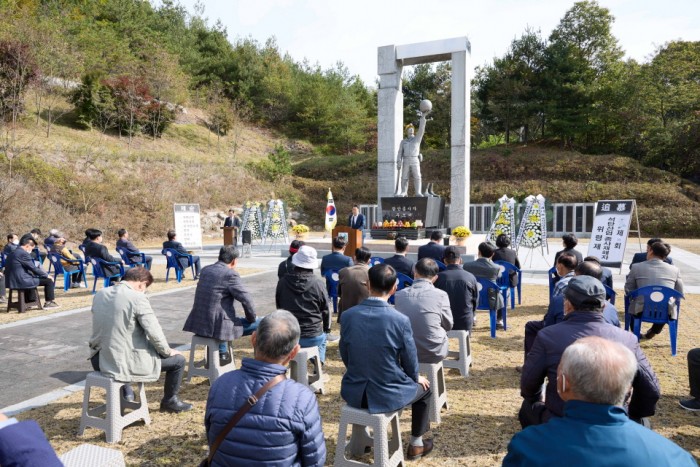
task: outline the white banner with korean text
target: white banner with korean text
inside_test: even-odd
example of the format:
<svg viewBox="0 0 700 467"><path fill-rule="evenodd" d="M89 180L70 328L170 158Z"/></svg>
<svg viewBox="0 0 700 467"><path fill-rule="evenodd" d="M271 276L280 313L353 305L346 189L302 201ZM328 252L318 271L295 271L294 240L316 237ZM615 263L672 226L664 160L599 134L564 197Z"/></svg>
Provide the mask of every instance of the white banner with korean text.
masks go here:
<svg viewBox="0 0 700 467"><path fill-rule="evenodd" d="M591 234L591 238L588 249L588 256L595 256L599 258L602 265L610 267L621 267L623 259L633 211L636 206L636 200L601 200L596 202L594 223Z"/></svg>
<svg viewBox="0 0 700 467"><path fill-rule="evenodd" d="M202 235L200 215L200 208L199 204L174 204L174 220L175 230L177 234L177 239L187 250L202 250Z"/></svg>

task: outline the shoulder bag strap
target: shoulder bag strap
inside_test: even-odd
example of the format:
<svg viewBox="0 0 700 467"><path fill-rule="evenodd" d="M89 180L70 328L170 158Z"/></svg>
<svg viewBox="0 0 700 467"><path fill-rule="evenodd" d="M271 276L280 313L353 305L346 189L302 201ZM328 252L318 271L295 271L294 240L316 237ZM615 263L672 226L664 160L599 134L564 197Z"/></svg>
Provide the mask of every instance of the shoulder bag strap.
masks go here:
<svg viewBox="0 0 700 467"><path fill-rule="evenodd" d="M218 448L228 434L241 419L258 401L267 391L279 383L286 379L286 374L280 374L270 380L253 395L249 396L246 402L238 411L219 434L212 446L208 458L208 463L211 465L212 460Z"/></svg>

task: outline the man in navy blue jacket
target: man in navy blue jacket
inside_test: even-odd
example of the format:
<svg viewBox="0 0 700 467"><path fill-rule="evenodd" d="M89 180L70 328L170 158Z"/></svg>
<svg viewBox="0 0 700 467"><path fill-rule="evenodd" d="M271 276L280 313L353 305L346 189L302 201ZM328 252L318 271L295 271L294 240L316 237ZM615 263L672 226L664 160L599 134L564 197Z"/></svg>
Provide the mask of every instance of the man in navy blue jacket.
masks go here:
<svg viewBox="0 0 700 467"><path fill-rule="evenodd" d="M63 465L58 458L39 425L34 420L29 420L20 422L13 418L8 419L4 414L0 413L0 466L30 466L53 467L62 467Z"/></svg>
<svg viewBox="0 0 700 467"><path fill-rule="evenodd" d="M395 412L411 404L412 416L411 439L408 449L408 460L414 460L429 454L433 448L433 440L423 440L422 435L429 430L429 418L428 403L431 393L427 379L419 375L417 352L409 319L388 304L388 298L396 292L396 273L390 265L378 264L369 269L370 296L360 304L345 311L340 318L341 324L340 354L346 369L341 385L341 395L350 407L367 409L371 414Z"/></svg>
<svg viewBox="0 0 700 467"><path fill-rule="evenodd" d="M259 466L323 466L326 459L326 448L316 396L306 386L289 379L285 379L268 390L228 434L213 457L212 466L254 465ZM248 402L249 398L271 379L286 373L287 366L299 350L300 327L295 317L288 311L278 310L262 318L251 339L254 350L254 359L244 358L240 369L226 373L217 379L210 390L205 413L205 425L209 447L213 444L221 431L241 407Z"/></svg>
<svg viewBox="0 0 700 467"><path fill-rule="evenodd" d="M335 237L332 242L332 253L323 256L321 263L321 274L323 277L328 270L335 270L339 271L344 268L354 264L352 259L344 254L347 242L339 237Z"/></svg>
<svg viewBox="0 0 700 467"><path fill-rule="evenodd" d="M429 243L418 248L418 260L419 260L425 257L431 258L442 263L443 259L445 250L445 246L440 243L443 241L443 233L438 230L434 230L431 234Z"/></svg>

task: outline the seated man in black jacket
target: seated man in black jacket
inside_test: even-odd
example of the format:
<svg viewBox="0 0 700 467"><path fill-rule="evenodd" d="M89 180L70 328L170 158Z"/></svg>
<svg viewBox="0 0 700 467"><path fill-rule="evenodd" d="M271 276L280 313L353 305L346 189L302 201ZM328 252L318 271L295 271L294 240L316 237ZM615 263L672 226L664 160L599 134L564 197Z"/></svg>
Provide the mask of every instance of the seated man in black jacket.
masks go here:
<svg viewBox="0 0 700 467"><path fill-rule="evenodd" d="M119 238L116 243L117 248L122 248L126 252L129 257L131 261L141 262L142 260L141 252L139 250L129 239L129 232L125 229L118 229L118 236ZM144 255L145 263L146 261L145 267L150 270L153 260L152 256Z"/></svg>
<svg viewBox="0 0 700 467"><path fill-rule="evenodd" d="M45 300L44 308L58 308L59 306L54 300L54 283L47 273L35 264L30 254L36 246L36 242L31 235L24 235L20 241L19 247L8 257L5 267L5 272L7 280L7 287L11 289L33 289L39 286L44 286ZM28 297L28 301L33 301L37 297Z"/></svg>
<svg viewBox="0 0 700 467"><path fill-rule="evenodd" d="M102 231L98 229L90 229L88 236L90 240L85 245L85 253L87 257L100 259L107 262L112 262L124 264L123 260L121 258L110 255L108 249L102 244L103 240ZM115 265L102 265L102 269L107 276L114 276L120 272L119 266ZM117 277L110 278L110 283L118 282L121 279Z"/></svg>
<svg viewBox="0 0 700 467"><path fill-rule="evenodd" d="M181 254L188 255L188 251L183 247L182 243L177 241L177 233L172 229L167 232L168 241L163 242L163 249L172 249ZM191 255L191 260L194 265L195 271L195 275L194 280L198 280L200 272L200 256ZM184 270L190 266L189 258L181 256L177 259Z"/></svg>
<svg viewBox="0 0 700 467"><path fill-rule="evenodd" d="M292 313L297 319L300 325L301 333L299 344L302 348L318 346L321 363L325 361L327 335L330 331L329 299L324 281L313 273L317 265L317 253L314 248L304 245L292 256L292 263L295 267L294 272L284 275L277 284L275 300L277 309L283 309Z"/></svg>
<svg viewBox="0 0 700 467"><path fill-rule="evenodd" d="M401 273L412 278L413 278L413 272L414 262L406 257L409 244L408 240L404 237L398 237L395 241L395 255L384 260L384 263L392 266L397 273Z"/></svg>

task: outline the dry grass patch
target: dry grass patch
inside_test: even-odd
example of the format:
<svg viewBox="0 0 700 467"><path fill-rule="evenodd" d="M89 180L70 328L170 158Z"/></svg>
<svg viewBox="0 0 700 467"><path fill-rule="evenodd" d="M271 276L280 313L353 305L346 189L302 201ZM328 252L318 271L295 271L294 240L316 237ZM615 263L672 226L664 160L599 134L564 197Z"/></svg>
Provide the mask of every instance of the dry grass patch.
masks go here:
<svg viewBox="0 0 700 467"><path fill-rule="evenodd" d="M443 413L442 424L431 426L436 447L431 455L418 464L429 466L446 466L469 465L479 466L500 465L510 439L519 429L517 414L521 401L519 394L519 375L513 368L522 363L523 327L528 320L539 319L544 313L548 295L547 287L525 285L523 305L508 313L509 331L499 331L496 339L489 338L488 315L480 311L472 342L474 361L469 378L463 379L455 369L446 372L449 411ZM123 451L129 465L195 465L206 453L203 419L209 385L200 377L191 384L184 384L183 398L194 404L194 411L180 415L162 414L157 411L162 392L162 381L148 385L147 392L153 423L148 426L138 424L124 430L122 442L112 446ZM700 296L690 295L682 307L677 357L671 357L668 333L641 344L659 377L663 395L652 423L653 429L700 457L700 429L697 416L678 408L677 400L687 396L688 389L685 353L698 342L700 320L695 312L700 306ZM89 428L83 438L75 436L79 423L82 392L78 392L42 408L21 414L22 419L35 418L45 431L55 449L61 454L85 441L106 446L103 433ZM330 344L326 368L331 377L326 395L318 395L328 453L327 464L332 465L337 440L340 409L343 403L339 393L344 368L339 357L337 344ZM251 357L250 340L244 337L235 343L236 358ZM407 443L410 427L410 411L404 411L401 424L404 449Z"/></svg>

